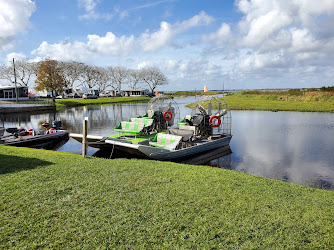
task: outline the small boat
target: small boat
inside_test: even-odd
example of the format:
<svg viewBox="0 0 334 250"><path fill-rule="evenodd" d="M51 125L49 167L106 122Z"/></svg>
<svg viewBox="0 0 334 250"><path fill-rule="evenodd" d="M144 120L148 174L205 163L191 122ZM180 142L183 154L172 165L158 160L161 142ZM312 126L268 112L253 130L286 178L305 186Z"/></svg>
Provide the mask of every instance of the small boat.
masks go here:
<svg viewBox="0 0 334 250"><path fill-rule="evenodd" d="M166 131L170 127L174 125L175 121L179 119L179 109L173 98L157 96L151 99L147 107L146 112L144 115L132 118L125 121L121 121L118 126L114 130L115 133L107 137L91 135L86 136L90 147L99 148L105 150L119 150L124 152L133 153L131 149L127 146L130 144L140 144L154 138L157 133ZM70 137L82 143L83 134L70 133ZM104 141L108 139L115 141L124 142L124 146L121 144L116 146L112 146Z"/></svg>
<svg viewBox="0 0 334 250"><path fill-rule="evenodd" d="M32 129L27 130L23 128L9 128L5 129L5 133L0 137L0 143L1 145L21 147L37 148L48 149L56 149L65 143L69 138L69 131L60 129L61 127L61 121L54 121L51 128L49 130L50 124L48 123L43 123L44 130L40 130L36 131Z"/></svg>
<svg viewBox="0 0 334 250"><path fill-rule="evenodd" d="M104 137L100 136L88 136L87 138L90 146L101 149L107 153L103 155L113 155L114 151L124 153L130 157L136 157L167 161L181 161L185 159L190 158L209 151L228 146L232 137L231 132L231 112L224 100L213 96L206 96L194 104L191 114L184 117L178 124L177 128L170 126L166 127L166 131L157 131L153 134L148 134L144 136L130 140L126 137L114 136ZM169 116L173 116L173 113L166 109L162 113L164 120L169 119ZM82 135L78 134L69 134L80 142ZM120 126L115 129L118 130Z"/></svg>

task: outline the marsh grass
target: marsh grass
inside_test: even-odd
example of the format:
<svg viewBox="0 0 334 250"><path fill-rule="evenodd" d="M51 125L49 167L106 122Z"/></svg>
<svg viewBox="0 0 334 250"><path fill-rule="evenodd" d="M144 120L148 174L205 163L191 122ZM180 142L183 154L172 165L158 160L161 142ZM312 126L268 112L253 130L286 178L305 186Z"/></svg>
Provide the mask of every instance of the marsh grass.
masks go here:
<svg viewBox="0 0 334 250"><path fill-rule="evenodd" d="M235 110L256 110L279 111L289 111L312 112L334 112L334 92L300 92L296 93L292 91L254 91L244 91L236 93L229 93L224 99L227 104L228 104L230 109ZM189 104L188 107L192 107L193 104ZM205 102L202 106L206 107Z"/></svg>
<svg viewBox="0 0 334 250"><path fill-rule="evenodd" d="M234 171L208 167L142 160L83 158L77 154L0 146L0 248L81 248L133 248L198 248L202 249L225 248L296 248L321 249L334 247L334 220L333 216L334 198L333 191L320 190L254 176Z"/></svg>

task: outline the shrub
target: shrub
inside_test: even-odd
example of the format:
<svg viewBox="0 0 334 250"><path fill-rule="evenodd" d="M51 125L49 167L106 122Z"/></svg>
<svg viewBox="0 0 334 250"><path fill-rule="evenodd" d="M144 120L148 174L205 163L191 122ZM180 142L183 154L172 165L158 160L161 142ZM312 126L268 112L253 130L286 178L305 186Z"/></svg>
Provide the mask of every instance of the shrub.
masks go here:
<svg viewBox="0 0 334 250"><path fill-rule="evenodd" d="M303 91L302 91L299 89L289 89L288 92L289 96L290 95L300 96L303 95Z"/></svg>
<svg viewBox="0 0 334 250"><path fill-rule="evenodd" d="M320 91L325 92L334 92L334 86L330 86L326 87L324 86L320 88Z"/></svg>
<svg viewBox="0 0 334 250"><path fill-rule="evenodd" d="M315 88L311 88L306 91L308 92L316 92L320 90L316 88Z"/></svg>

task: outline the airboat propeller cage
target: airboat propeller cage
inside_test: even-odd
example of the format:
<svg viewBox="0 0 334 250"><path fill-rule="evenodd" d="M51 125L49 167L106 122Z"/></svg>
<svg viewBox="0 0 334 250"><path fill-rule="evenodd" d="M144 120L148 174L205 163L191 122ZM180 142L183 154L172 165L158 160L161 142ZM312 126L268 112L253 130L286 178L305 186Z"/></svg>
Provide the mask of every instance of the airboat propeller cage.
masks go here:
<svg viewBox="0 0 334 250"><path fill-rule="evenodd" d="M214 127L214 129L218 131L216 132L222 133L227 135L231 135L231 112L227 104L223 99L216 96L204 96L194 104L192 109L191 116L193 117L199 114L206 115L211 116L209 117L215 116L219 117L221 121L221 123L218 127Z"/></svg>
<svg viewBox="0 0 334 250"><path fill-rule="evenodd" d="M157 96L153 98L152 98L148 104L148 109L160 112L162 114L167 111L170 111L172 115L170 120L166 120L166 121L168 124L168 126L173 126L175 122L173 121L179 121L179 108L175 101L172 98L168 97L163 97Z"/></svg>

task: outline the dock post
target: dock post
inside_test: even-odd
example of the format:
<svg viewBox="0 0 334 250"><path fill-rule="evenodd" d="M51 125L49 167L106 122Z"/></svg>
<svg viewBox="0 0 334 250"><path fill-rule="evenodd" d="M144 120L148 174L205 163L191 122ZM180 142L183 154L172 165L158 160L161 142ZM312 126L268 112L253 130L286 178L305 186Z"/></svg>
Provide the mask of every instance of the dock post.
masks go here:
<svg viewBox="0 0 334 250"><path fill-rule="evenodd" d="M82 156L85 157L86 157L87 151L87 127L88 117L85 117L84 121L83 119L83 130L82 145Z"/></svg>

